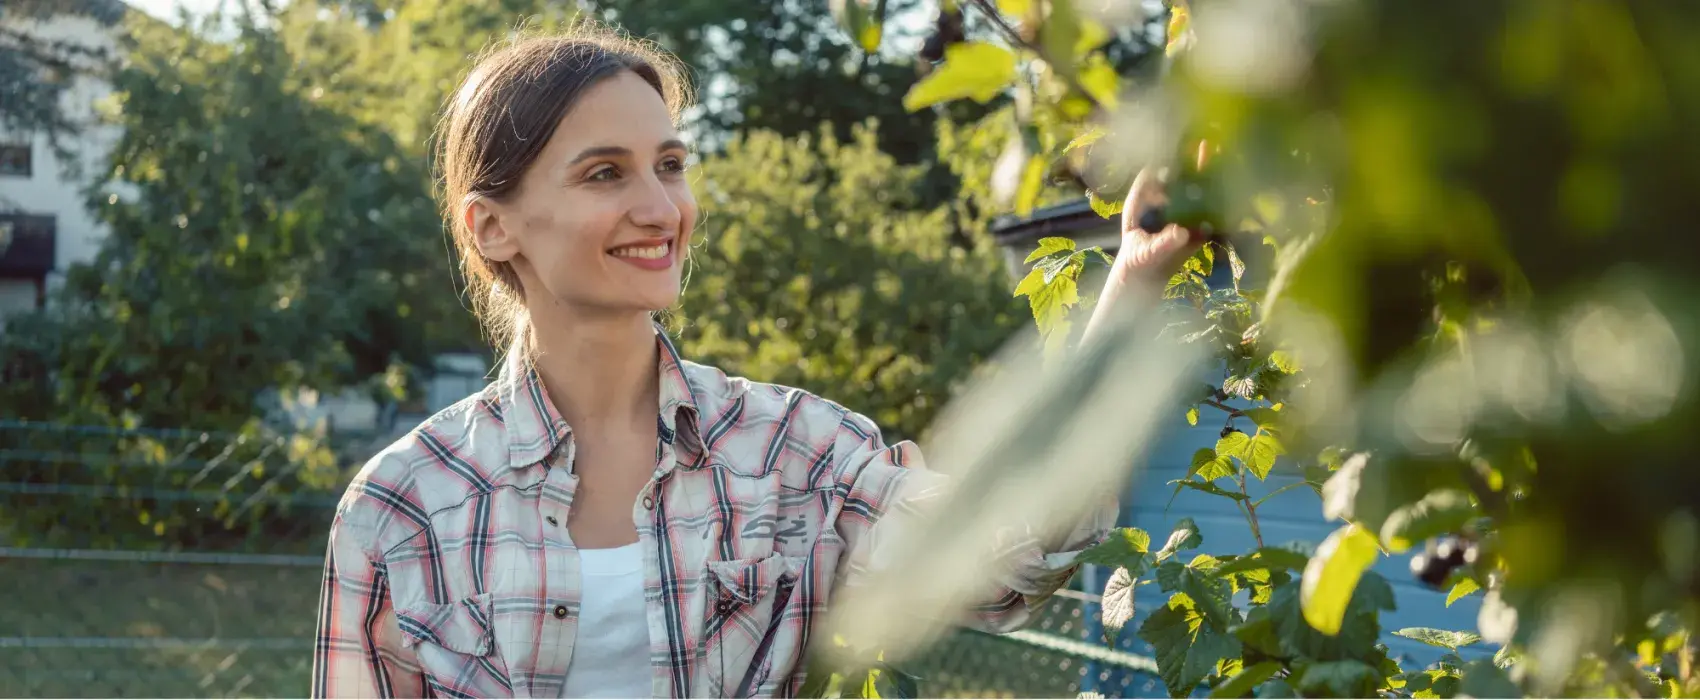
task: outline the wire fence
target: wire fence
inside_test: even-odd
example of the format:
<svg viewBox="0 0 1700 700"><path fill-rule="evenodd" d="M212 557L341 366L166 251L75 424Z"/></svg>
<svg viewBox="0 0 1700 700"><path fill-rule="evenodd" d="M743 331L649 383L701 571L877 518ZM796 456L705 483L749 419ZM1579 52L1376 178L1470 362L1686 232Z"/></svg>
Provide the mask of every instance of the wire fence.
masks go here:
<svg viewBox="0 0 1700 700"><path fill-rule="evenodd" d="M0 586L0 697L306 697L325 534L343 478L302 477L305 467L289 463L291 456L305 453L297 435L212 435L195 431L119 430L0 421ZM1062 590L1029 629L1001 637L963 630L906 664L928 697L1073 697L1084 691L1111 697L1163 696L1151 659L1102 644L1096 595Z"/></svg>

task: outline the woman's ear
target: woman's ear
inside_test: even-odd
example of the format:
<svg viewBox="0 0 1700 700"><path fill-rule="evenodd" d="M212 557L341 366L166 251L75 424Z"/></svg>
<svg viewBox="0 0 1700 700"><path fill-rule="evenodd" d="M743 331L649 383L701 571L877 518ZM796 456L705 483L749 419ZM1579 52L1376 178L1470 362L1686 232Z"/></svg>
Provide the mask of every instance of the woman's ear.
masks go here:
<svg viewBox="0 0 1700 700"><path fill-rule="evenodd" d="M518 241L503 225L501 216L495 203L484 197L473 197L464 210L464 224L472 234L473 240L484 257L494 262L509 262L519 253Z"/></svg>

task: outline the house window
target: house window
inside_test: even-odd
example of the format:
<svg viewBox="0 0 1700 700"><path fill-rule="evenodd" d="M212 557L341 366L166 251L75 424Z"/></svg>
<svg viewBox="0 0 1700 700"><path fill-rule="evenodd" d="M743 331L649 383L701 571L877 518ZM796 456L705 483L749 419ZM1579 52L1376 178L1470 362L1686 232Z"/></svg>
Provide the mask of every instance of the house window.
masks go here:
<svg viewBox="0 0 1700 700"><path fill-rule="evenodd" d="M0 176L31 177L33 168L32 157L32 148L27 144L0 144Z"/></svg>

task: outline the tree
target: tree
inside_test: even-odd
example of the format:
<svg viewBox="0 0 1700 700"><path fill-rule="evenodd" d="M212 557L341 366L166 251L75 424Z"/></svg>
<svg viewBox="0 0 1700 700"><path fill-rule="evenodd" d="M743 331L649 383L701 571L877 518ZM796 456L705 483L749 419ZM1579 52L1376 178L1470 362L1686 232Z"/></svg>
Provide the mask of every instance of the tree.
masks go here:
<svg viewBox="0 0 1700 700"><path fill-rule="evenodd" d="M326 390L383 375L396 362L424 363L428 350L458 336L468 346L477 337L468 322L449 332L440 325L464 318L448 289L438 223L421 167L386 135L318 104L324 90L293 71L295 59L270 31L239 20L239 34L232 42L211 42L193 28L141 27L128 66L114 75L123 134L110 159L111 185L96 185L89 201L111 230L95 262L68 270L64 288L47 311L17 321L5 338L11 376L7 384L9 415L76 422L236 429L256 419L261 393L306 388Z"/></svg>
<svg viewBox="0 0 1700 700"><path fill-rule="evenodd" d="M963 250L949 239L945 208L917 212L914 182L923 174L918 166L900 166L877 146L873 124L853 130L850 141L841 141L830 131L788 138L762 130L732 139L722 154L704 161L697 185L705 222L698 235L706 238L693 253L688 284L678 312L685 355L745 376L817 391L867 414L898 435L918 436L951 391L1019 324L1019 308L1004 289L1002 263L989 243Z"/></svg>
<svg viewBox="0 0 1700 700"><path fill-rule="evenodd" d="M74 41L39 37L17 26L12 20L40 20L66 15L86 17L101 26L112 28L121 24L127 10L120 0L15 0L0 8L0 37L0 129L15 134L39 134L45 136L50 147L56 149L63 162L74 163L64 141L84 127L77 115L66 111L63 98L77 75L104 75L112 58L103 50Z"/></svg>

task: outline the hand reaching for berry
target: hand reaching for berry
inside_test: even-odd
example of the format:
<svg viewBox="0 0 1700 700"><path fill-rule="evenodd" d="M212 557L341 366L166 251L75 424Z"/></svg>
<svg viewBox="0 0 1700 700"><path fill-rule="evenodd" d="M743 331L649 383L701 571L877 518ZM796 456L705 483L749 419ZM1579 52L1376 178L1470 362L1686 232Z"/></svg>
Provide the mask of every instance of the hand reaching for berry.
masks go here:
<svg viewBox="0 0 1700 700"><path fill-rule="evenodd" d="M1122 210L1121 245L1115 264L1116 273L1123 283L1137 279L1158 284L1165 281L1195 252L1207 241L1207 234L1168 222L1164 212L1170 201L1167 190L1168 170L1147 168L1137 175L1129 191ZM1195 168L1202 170L1206 163L1208 143L1201 141L1196 152Z"/></svg>

